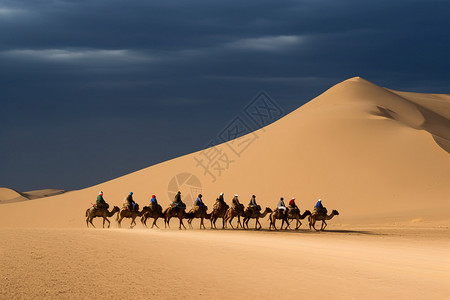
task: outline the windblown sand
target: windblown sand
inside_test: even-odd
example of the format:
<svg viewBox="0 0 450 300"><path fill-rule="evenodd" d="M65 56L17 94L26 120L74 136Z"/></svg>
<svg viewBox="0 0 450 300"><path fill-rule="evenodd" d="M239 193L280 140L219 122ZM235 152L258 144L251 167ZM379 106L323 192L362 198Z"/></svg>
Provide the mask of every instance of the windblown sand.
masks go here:
<svg viewBox="0 0 450 300"><path fill-rule="evenodd" d="M247 298L384 299L450 299L450 154L450 95L442 95L399 92L377 86L360 78L352 78L337 85L280 120L251 134L209 149L227 154L233 162L213 179L196 162L206 154L202 151L171 160L86 189L33 200L19 198L24 194L5 188L0 191L0 217L0 298L13 299L160 298ZM301 211L312 210L317 198L321 198L329 210L338 209L339 215L328 221L327 232L318 232L307 230L307 219L299 231L268 232L267 215L261 220L264 230L177 230L178 220L171 221L172 230L145 229L140 223L132 230L128 229L130 220L123 221L123 229L118 229L114 215L110 229L86 229L85 212L95 200L98 191L102 190L109 205L122 207L122 200L131 190L140 206L147 205L152 194L156 194L162 207L167 207L177 189L182 191L183 199L193 198L200 190L210 210L219 193L223 191L228 204L234 194L239 194L242 204L247 204L252 194L256 194L258 203L263 207L275 208L279 198L296 197ZM101 228L101 220L95 219L94 224ZM192 224L198 229L198 220Z"/></svg>

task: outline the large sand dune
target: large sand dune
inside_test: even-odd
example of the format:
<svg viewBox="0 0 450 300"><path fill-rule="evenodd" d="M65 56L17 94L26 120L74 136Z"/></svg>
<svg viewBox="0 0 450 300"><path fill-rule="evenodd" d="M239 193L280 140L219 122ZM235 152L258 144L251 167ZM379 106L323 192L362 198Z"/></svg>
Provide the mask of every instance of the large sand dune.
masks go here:
<svg viewBox="0 0 450 300"><path fill-rule="evenodd" d="M435 221L447 223L450 204L450 173L449 136L450 96L399 92L377 86L357 76L338 84L300 108L274 123L251 134L204 151L189 154L92 187L62 195L25 203L11 204L0 209L0 225L62 227L84 227L83 212L95 200L98 190L104 191L106 200L112 205L121 206L122 200L130 191L134 192L136 201L142 205L148 203L151 194L156 194L164 207L171 201L176 190L180 188L186 200L194 197L201 190L207 205L211 206L219 193L224 192L228 202L234 194L239 194L242 203L247 203L252 194L256 194L258 202L263 206L274 207L281 196L286 199L295 196L301 209L311 209L319 197L329 209L339 209L340 215L336 220L342 224ZM221 153L209 168L210 174L198 165L198 160L206 161L217 151ZM215 166L227 167L227 158L230 165L219 174ZM179 182L174 184L174 176ZM238 157L236 150L241 152Z"/></svg>
<svg viewBox="0 0 450 300"><path fill-rule="evenodd" d="M144 299L157 298L184 299L213 298L272 299L276 298L353 299L449 299L450 267L449 245L450 171L449 139L450 96L399 92L379 87L360 78L352 78L333 87L307 104L276 122L251 134L213 148L180 157L86 189L44 198L0 205L0 299L84 299L89 298L112 299ZM207 205L211 206L219 193L224 191L226 202L237 192L245 205L254 193L260 205L274 208L280 196L287 198L295 196L301 209L311 209L320 196L329 209L339 209L340 215L329 222L328 230L322 233L308 230L278 232L233 230L143 230L141 224L132 230L114 228L102 230L86 229L84 212L94 201L99 190L103 190L107 201L112 205L120 206L124 197L132 190L138 203L146 206L151 195L156 193L162 206L168 205L177 190L181 190L187 203L201 191ZM0 200L10 201L27 194L1 188ZM197 164L200 159L205 163L214 156L208 173ZM33 191L28 194L48 195L46 192ZM220 174L213 168L227 166ZM227 158L232 161L226 166Z"/></svg>

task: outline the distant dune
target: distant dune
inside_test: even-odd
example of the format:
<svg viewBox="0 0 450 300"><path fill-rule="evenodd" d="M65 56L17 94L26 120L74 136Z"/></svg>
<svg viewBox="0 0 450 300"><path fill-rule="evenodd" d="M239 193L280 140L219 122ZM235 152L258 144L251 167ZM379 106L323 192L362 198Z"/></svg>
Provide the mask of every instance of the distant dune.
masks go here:
<svg viewBox="0 0 450 300"><path fill-rule="evenodd" d="M12 189L6 188L0 188L0 204L3 204L24 201L46 197L62 194L66 192L65 190L55 189L48 189L36 190L25 192L19 192Z"/></svg>
<svg viewBox="0 0 450 300"><path fill-rule="evenodd" d="M94 201L99 190L103 190L106 201L113 205L121 206L122 200L130 191L134 192L136 201L142 205L147 205L152 194L157 194L160 204L167 206L177 190L181 190L188 207L197 193L201 191L207 205L211 208L219 192L225 192L225 201L230 202L233 195L238 193L242 203L247 204L253 193L261 206L274 208L280 197L287 199L295 197L301 210L312 209L319 197L329 209L338 209L341 215L333 221L340 224L361 224L365 223L392 224L399 222L449 222L450 196L450 95L421 94L393 91L373 84L356 76L334 86L321 95L276 122L253 133L206 150L197 152L164 162L89 188L39 200L8 204L0 209L0 224L14 224L18 226L85 227L84 212ZM2 199L16 195L11 191L5 191Z"/></svg>

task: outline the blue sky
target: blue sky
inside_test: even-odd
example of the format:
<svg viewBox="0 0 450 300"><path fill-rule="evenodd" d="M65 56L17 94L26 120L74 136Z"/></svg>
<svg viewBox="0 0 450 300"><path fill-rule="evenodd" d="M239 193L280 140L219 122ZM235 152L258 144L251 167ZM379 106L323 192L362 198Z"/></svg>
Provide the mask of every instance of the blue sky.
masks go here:
<svg viewBox="0 0 450 300"><path fill-rule="evenodd" d="M360 76L379 85L395 89L421 92L450 93L450 59L449 17L450 1L263 1L142 1L92 0L86 1L0 0L0 185L23 191L42 188L78 189L108 180L168 159L201 149L261 91L265 91L287 114L335 84L353 76Z"/></svg>

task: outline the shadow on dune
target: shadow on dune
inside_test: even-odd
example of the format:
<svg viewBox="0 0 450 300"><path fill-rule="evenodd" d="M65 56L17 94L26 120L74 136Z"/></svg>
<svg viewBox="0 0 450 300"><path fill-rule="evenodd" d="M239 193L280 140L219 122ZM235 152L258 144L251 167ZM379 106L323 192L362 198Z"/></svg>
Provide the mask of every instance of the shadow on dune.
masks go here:
<svg viewBox="0 0 450 300"><path fill-rule="evenodd" d="M397 96L400 98L410 104L415 106L422 116L424 120L418 127L412 126L410 127L420 130L424 130L431 134L434 140L438 146L448 153L450 153L450 120L447 118L431 110L409 100L403 97ZM406 119L406 117L401 115L403 112L399 111L395 111L391 108L380 106L376 106L379 112L375 114L381 116L398 121L410 126L410 125L402 121Z"/></svg>

